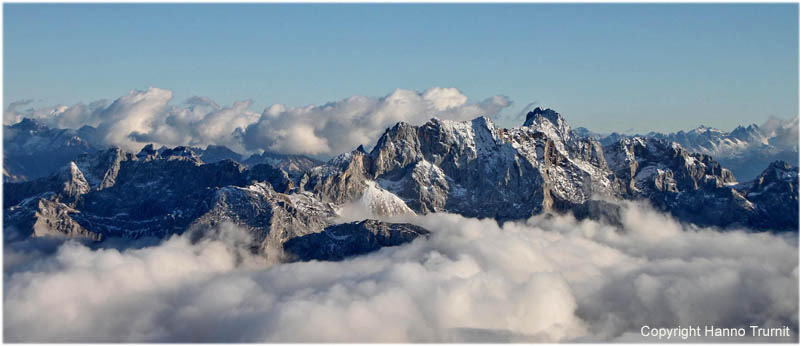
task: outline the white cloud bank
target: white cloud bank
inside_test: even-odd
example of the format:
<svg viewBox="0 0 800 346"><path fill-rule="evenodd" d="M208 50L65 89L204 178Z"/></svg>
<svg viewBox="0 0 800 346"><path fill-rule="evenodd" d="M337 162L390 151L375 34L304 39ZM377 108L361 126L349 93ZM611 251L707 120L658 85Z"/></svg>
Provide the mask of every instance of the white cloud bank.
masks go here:
<svg viewBox="0 0 800 346"><path fill-rule="evenodd" d="M796 117L792 119L782 119L771 116L765 123L760 126L761 131L770 139L768 144L781 148L798 150L798 140L799 136L798 129L798 121L800 117Z"/></svg>
<svg viewBox="0 0 800 346"><path fill-rule="evenodd" d="M191 97L179 106L170 105L173 96L171 91L162 89L133 90L110 104L101 100L88 105L60 106L21 110L30 100L10 103L4 114L4 125L13 124L25 117L35 118L55 127L76 129L86 125L99 128L102 143L136 151L148 143L171 146L183 145L204 146L211 144L224 145L243 154L265 150L282 153L330 156L353 150L360 144L372 145L385 129L401 121L419 125L433 117L457 120L467 120L482 115L494 116L512 103L505 96L495 96L478 103L469 103L466 96L456 89L436 87L421 92L399 89L383 97L355 96L318 106L293 107L277 104L269 106L261 113L250 111L251 101L237 101L232 106L222 107L205 97Z"/></svg>
<svg viewBox="0 0 800 346"><path fill-rule="evenodd" d="M6 341L77 342L124 341L193 341L197 342L330 341L382 342L491 341L598 341L635 340L643 323L655 327L706 325L742 328L754 323L766 327L791 326L794 337L776 341L796 341L798 302L798 267L796 237L687 228L662 215L641 207L631 207L624 215L624 228L620 230L594 222L578 222L569 217L535 217L525 222L504 224L447 214L431 214L414 220L434 232L429 238L341 262L313 262L270 265L238 250L245 241L230 230L193 245L186 236L175 236L161 245L133 250L92 250L74 243L65 243L52 255L6 268L4 306L4 333Z"/></svg>

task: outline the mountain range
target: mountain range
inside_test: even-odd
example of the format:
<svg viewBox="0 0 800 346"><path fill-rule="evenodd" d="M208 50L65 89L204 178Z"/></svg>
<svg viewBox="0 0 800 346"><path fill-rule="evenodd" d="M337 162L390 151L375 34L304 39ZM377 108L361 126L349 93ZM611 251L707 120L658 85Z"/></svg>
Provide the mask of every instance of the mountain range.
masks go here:
<svg viewBox="0 0 800 346"><path fill-rule="evenodd" d="M687 131L680 131L672 133L666 133L651 132L644 135L628 135L617 133L606 135L599 134L584 128L574 129L579 135L595 138L605 145L610 145L623 138L644 137L648 138L663 139L670 142L676 142L689 151L701 153L712 156L725 167L732 171L739 180L754 180L768 164L779 160L786 161L794 166L798 166L798 119L783 120L772 118L760 126L756 124L751 124L747 126L739 126L729 132L714 128L703 126Z"/></svg>
<svg viewBox="0 0 800 346"><path fill-rule="evenodd" d="M573 130L562 116L552 109L535 108L519 128L498 128L488 116L461 122L434 118L419 126L401 122L387 129L369 152L362 146L323 163L304 156L263 153L246 158L222 146L159 148L149 144L137 153L102 146L92 128L53 129L29 119L4 127L4 234L7 240L46 236L64 236L99 241L111 238L137 239L145 237L159 238L231 222L252 234L253 250L285 260L335 260L402 243L429 232L415 225L369 220L347 223L336 221L344 208L358 206L383 217L444 212L503 221L523 219L542 213L572 213L577 219L589 218L619 225L624 201L644 201L682 221L722 229L741 227L774 232L798 231L796 139L793 164L780 159L762 166L753 178L741 183L727 166L708 153L745 152L737 148L759 148L779 152L787 146L753 126L737 128L729 134L709 129L665 135L630 136L615 134L601 137L584 129Z"/></svg>
<svg viewBox="0 0 800 346"><path fill-rule="evenodd" d="M25 118L16 124L4 126L3 173L4 182L20 182L41 178L77 159L84 154L97 154L107 147L94 127L84 126L77 130L51 128L36 119ZM324 162L302 155L289 155L266 152L245 157L223 146L210 145L205 148L191 147L191 152L205 163L212 163L228 159L236 161L248 166L266 163L286 171L291 174L299 173ZM161 152L170 148L162 147L156 150Z"/></svg>

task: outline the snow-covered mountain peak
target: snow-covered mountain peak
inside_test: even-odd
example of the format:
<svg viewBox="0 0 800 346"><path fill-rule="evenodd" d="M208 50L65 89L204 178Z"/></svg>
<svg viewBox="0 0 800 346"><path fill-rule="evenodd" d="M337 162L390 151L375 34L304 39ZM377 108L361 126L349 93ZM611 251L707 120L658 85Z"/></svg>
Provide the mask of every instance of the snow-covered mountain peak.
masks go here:
<svg viewBox="0 0 800 346"><path fill-rule="evenodd" d="M543 109L538 107L527 114L526 119L523 126L544 133L554 140L560 138L566 141L570 140L572 136L572 129L561 114L552 109L548 108Z"/></svg>
<svg viewBox="0 0 800 346"><path fill-rule="evenodd" d="M472 120L473 124L479 124L487 128L493 129L496 127L494 121L489 117L485 115L482 115Z"/></svg>
<svg viewBox="0 0 800 346"><path fill-rule="evenodd" d="M532 111L527 114L526 119L524 126L531 126L536 119L542 117L555 124L559 122L559 121L563 121L563 117L559 113L554 110L550 108L545 108L537 107Z"/></svg>
<svg viewBox="0 0 800 346"><path fill-rule="evenodd" d="M742 126L737 126L734 130L730 132L729 137L737 139L744 141L757 141L763 144L764 140L759 127L755 124L751 124L746 127Z"/></svg>
<svg viewBox="0 0 800 346"><path fill-rule="evenodd" d="M90 191L91 187L76 163L71 161L66 166L62 168L56 173L57 179L61 181L62 185L62 192L67 196L71 198L75 198Z"/></svg>

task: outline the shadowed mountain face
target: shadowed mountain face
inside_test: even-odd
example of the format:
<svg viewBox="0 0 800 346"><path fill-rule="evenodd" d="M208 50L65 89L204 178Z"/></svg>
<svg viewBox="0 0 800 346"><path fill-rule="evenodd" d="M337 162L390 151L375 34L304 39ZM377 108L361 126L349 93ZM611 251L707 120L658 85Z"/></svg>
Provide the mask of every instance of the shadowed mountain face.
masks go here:
<svg viewBox="0 0 800 346"><path fill-rule="evenodd" d="M572 213L577 217L619 223L621 200L644 200L686 222L705 226L742 227L773 231L797 231L797 168L785 162L773 162L753 181L739 184L732 173L709 155L692 152L676 142L654 136L597 140L572 130L563 117L553 110L538 108L527 115L523 127L500 129L486 116L463 122L433 119L419 127L401 122L386 130L370 153L360 147L322 164L304 157L264 153L246 158L224 147L211 146L205 149L183 147L154 149L151 144L134 154L116 148L100 149L79 137L80 131L49 129L29 120L6 128L6 149L15 155L5 157L4 224L8 239L55 235L91 239L161 237L230 222L251 232L256 252L285 251L289 258L335 260L403 243L428 232L415 226L371 221L337 225L339 209L357 204L379 216L444 212L503 221L527 218L540 213ZM11 160L47 160L59 165L45 174L31 163ZM16 175L37 178L17 183L10 173L16 166L27 173ZM61 162L46 155L62 147L66 153ZM735 136L748 139L750 129L745 127ZM41 138L52 135L55 140L43 143Z"/></svg>

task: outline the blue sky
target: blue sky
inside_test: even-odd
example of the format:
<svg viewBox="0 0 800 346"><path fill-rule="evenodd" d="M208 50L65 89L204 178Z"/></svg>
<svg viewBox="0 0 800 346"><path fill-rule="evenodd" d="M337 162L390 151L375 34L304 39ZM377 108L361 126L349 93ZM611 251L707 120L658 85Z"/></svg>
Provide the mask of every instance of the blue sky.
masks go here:
<svg viewBox="0 0 800 346"><path fill-rule="evenodd" d="M515 104L503 113L512 118L532 101L553 107L564 114L573 126L585 126L595 130L671 131L705 125L731 129L737 124L760 123L769 116L796 117L798 102L798 4L286 4L4 4L4 103L34 98L38 107L116 98L131 90L153 86L173 90L176 103L194 95L207 96L222 104L253 98L255 111L277 102L289 105L321 104L355 95L383 96L398 88L421 90L436 86L456 87L475 102L497 94L507 95ZM501 125L517 125L503 119Z"/></svg>

